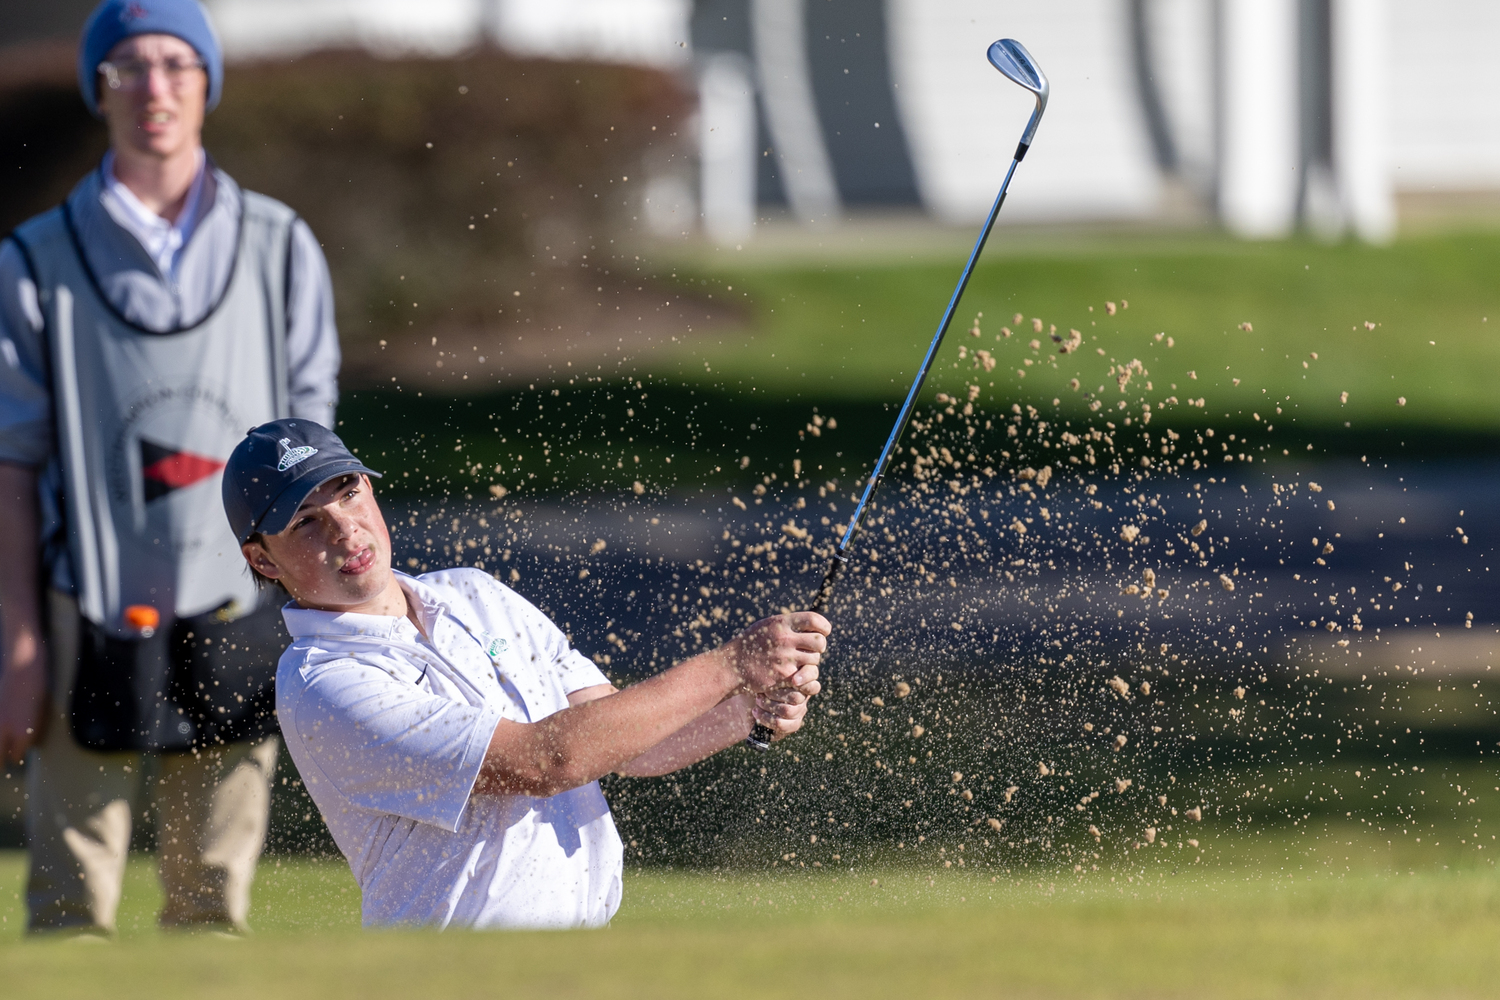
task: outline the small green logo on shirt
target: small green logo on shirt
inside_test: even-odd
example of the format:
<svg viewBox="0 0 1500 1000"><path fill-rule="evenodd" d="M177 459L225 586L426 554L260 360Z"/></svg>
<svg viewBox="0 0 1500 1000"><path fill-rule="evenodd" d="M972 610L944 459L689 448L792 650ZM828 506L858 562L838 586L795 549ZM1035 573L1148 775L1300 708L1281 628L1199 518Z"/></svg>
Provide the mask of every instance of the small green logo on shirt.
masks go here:
<svg viewBox="0 0 1500 1000"><path fill-rule="evenodd" d="M486 634L484 637L486 641L484 648L487 656L493 660L508 649L508 643L504 638L493 637Z"/></svg>

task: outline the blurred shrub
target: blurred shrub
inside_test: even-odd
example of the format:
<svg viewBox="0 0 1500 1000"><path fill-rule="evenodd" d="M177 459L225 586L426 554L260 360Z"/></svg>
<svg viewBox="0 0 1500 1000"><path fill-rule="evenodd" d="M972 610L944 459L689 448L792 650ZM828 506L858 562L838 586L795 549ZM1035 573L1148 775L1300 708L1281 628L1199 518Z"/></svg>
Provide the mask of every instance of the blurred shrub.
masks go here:
<svg viewBox="0 0 1500 1000"><path fill-rule="evenodd" d="M17 59L14 65L0 65L0 176L0 233L6 233L26 219L60 202L83 174L97 164L108 144L104 128L91 117L77 92L73 75L71 47L40 48L28 59Z"/></svg>
<svg viewBox="0 0 1500 1000"><path fill-rule="evenodd" d="M361 52L324 52L294 60L230 66L222 105L207 119L205 144L216 161L243 185L285 201L305 217L325 247L333 274L341 329L348 336L377 335L408 327L412 301L431 308L421 318L470 326L513 307L515 289L536 287L558 295L562 282L537 282L540 266L563 265L608 242L611 226L629 217L645 156L672 157L689 100L674 76L628 66L524 60L486 49L461 58L384 60ZM0 194L0 223L7 228L57 202L105 148L103 128L89 118L65 73L56 70L0 81L0 154L10 182Z"/></svg>

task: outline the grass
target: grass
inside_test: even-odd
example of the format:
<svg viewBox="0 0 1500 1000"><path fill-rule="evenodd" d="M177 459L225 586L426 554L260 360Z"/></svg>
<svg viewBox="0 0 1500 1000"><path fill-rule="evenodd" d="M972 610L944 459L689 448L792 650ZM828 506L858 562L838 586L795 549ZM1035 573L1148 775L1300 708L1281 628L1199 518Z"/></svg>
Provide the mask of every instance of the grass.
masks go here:
<svg viewBox="0 0 1500 1000"><path fill-rule="evenodd" d="M1208 426L1266 442L1266 457L1324 455L1458 457L1500 447L1500 395L1491 392L1489 374L1500 362L1500 234L1442 235L1403 240L1388 248L1307 242L1244 243L1213 236L1115 236L1068 246L1030 242L1017 251L1002 233L977 270L928 385L927 399L977 382L984 392L976 405L993 411L1031 403L1048 417L1097 422L1150 402L1161 425L1181 431ZM764 256L734 265L710 254L674 265L666 256L641 266L680 294L731 300L744 321L695 334L622 363L547 383L458 397L389 388L350 392L341 404L342 432L391 471L384 489L431 494L464 489L483 497L492 480L512 490L630 489L634 479L662 488L753 483L799 454L806 468L858 475L880 447L961 269L962 258L927 255L903 262L884 257L821 263ZM1060 356L1046 333L1033 333L1032 317L1085 335L1080 351ZM817 440L801 435L815 408L838 419L841 431ZM1145 368L1122 396L1111 370L1138 358ZM975 369L974 350L993 352L994 370ZM984 312L979 339L966 333L977 312ZM1130 303L1110 317L1104 303Z"/></svg>
<svg viewBox="0 0 1500 1000"><path fill-rule="evenodd" d="M1095 390L1108 366L1099 356L1145 362L1161 397L1174 382L1180 395L1206 396L1209 415L1238 411L1289 395L1301 422L1342 427L1343 420L1500 430L1500 405L1483 374L1500 359L1500 291L1492 279L1500 265L1500 235L1490 233L1409 238L1387 248L1303 241L1248 243L1217 237L1116 236L1080 246L1008 249L1003 231L980 264L955 320L934 389L961 385L970 366L952 367L960 343L995 350L1001 362L991 375L999 401L1045 402L1067 396L1070 377ZM814 399L899 398L937 323L963 262L957 259L908 263L867 261L781 267L772 262L675 271L688 285L744 304L752 316L749 337L707 336L678 350L675 375L695 383ZM1052 365L1036 364L1019 377L1032 338L1031 316L1085 334L1083 350ZM1017 311L1029 319L1012 339L996 344L1000 329ZM975 341L964 333L975 314L984 312L983 336ZM1129 302L1129 308L1107 316L1105 302ZM1044 332L1041 358L1056 358ZM1174 338L1174 348L1154 339L1159 332Z"/></svg>
<svg viewBox="0 0 1500 1000"><path fill-rule="evenodd" d="M157 896L148 858L132 858L117 942L20 941L21 854L0 854L0 963L10 996L223 997L320 997L379 994L652 997L752 996L767 993L832 996L1474 996L1487 995L1500 972L1500 876L1476 856L1388 848L1352 829L1339 828L1297 843L1279 834L1259 846L1228 840L1207 865L1181 864L1171 856L1100 872L1016 871L881 863L836 870L628 871L624 909L607 932L497 934L359 933L353 883L341 862L268 859L256 886L254 938L239 941L158 935L150 923Z"/></svg>

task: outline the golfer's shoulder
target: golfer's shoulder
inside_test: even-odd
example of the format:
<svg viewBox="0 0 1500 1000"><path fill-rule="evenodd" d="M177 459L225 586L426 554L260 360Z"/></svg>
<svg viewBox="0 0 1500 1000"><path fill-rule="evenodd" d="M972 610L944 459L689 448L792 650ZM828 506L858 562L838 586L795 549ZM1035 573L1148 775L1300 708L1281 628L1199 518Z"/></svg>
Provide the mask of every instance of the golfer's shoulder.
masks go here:
<svg viewBox="0 0 1500 1000"><path fill-rule="evenodd" d="M371 653L383 654L388 652L377 644L368 644L368 649L353 644L334 641L318 636L307 636L294 639L283 652L278 664L277 677L277 690L304 690L312 684L319 675L332 670L362 668L370 658Z"/></svg>
<svg viewBox="0 0 1500 1000"><path fill-rule="evenodd" d="M472 568L453 568L423 575L416 580L470 626L506 635L528 635L537 641L543 641L554 632L555 627L547 615L525 598L486 572Z"/></svg>
<svg viewBox="0 0 1500 1000"><path fill-rule="evenodd" d="M446 603L471 605L478 610L495 603L506 604L519 599L517 595L484 570L468 567L456 567L424 574L416 579L422 587L427 588Z"/></svg>

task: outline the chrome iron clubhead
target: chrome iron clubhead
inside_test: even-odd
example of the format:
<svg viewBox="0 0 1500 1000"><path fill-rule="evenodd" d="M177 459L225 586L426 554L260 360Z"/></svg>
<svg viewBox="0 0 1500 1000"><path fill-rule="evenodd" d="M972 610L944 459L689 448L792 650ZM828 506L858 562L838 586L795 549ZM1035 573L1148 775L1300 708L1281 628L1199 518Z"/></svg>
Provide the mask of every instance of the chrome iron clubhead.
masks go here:
<svg viewBox="0 0 1500 1000"><path fill-rule="evenodd" d="M1015 159L1022 159L1031 142L1047 103L1049 94L1049 81L1028 51L1020 42L1013 39L1002 39L993 43L988 50L988 58L992 65L1008 79L1032 93L1036 100L1036 107L1024 132Z"/></svg>
<svg viewBox="0 0 1500 1000"><path fill-rule="evenodd" d="M848 558L848 552L878 485L913 414L919 395L1006 196L1011 177L1028 150L1048 100L1049 85L1046 77L1023 45L1012 39L1002 39L989 46L988 59L1004 76L1035 95L1036 105L988 216L912 384L885 446L877 461L843 535L837 544L820 587L810 609L821 613L827 609L833 588ZM767 750L775 733L756 723L746 743L757 750Z"/></svg>

